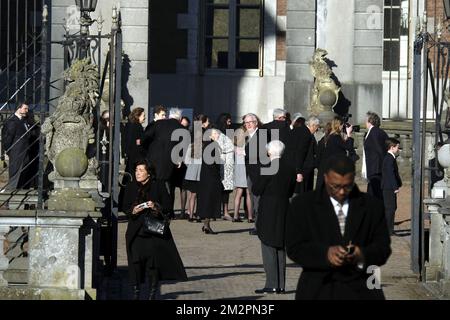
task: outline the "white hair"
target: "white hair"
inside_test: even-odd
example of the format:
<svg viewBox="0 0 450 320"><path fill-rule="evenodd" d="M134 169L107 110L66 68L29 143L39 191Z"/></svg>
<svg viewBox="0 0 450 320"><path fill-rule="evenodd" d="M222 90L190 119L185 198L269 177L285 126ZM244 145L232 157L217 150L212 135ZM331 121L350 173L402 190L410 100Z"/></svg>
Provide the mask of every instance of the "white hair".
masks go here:
<svg viewBox="0 0 450 320"><path fill-rule="evenodd" d="M272 115L273 115L273 119L276 119L281 116L286 116L286 110L280 108L276 108L275 110L274 108Z"/></svg>
<svg viewBox="0 0 450 320"><path fill-rule="evenodd" d="M312 116L308 118L307 122L307 126L318 125L319 125L320 121L317 117L313 116Z"/></svg>
<svg viewBox="0 0 450 320"><path fill-rule="evenodd" d="M267 153L271 156L271 158L281 157L285 149L285 144L279 140L273 140L266 145L266 149Z"/></svg>
<svg viewBox="0 0 450 320"><path fill-rule="evenodd" d="M169 111L169 119L174 119L181 120L182 116L182 110L178 108L171 108Z"/></svg>

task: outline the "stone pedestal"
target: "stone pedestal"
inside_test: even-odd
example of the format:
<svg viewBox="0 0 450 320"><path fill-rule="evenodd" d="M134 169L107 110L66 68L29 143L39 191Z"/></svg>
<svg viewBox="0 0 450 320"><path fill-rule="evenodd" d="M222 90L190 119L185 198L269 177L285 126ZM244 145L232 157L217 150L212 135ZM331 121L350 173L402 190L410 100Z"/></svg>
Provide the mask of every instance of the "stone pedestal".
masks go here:
<svg viewBox="0 0 450 320"><path fill-rule="evenodd" d="M425 265L425 281L431 283L437 284L440 292L444 297L450 297L450 204L449 197L445 199L425 199L424 202L427 205L431 220L429 246L429 259Z"/></svg>
<svg viewBox="0 0 450 320"><path fill-rule="evenodd" d="M102 214L98 212L79 211L15 210L2 210L0 214L0 265L0 300L41 300L45 299L54 300L82 300L88 298L95 298L96 294L97 265L98 257L99 234L100 228L98 221ZM29 266L27 280L27 286L21 286L17 287L9 285L3 277L3 272L8 269L9 262L3 253L3 244L4 236L9 230L9 226L29 226L29 247L28 252Z"/></svg>
<svg viewBox="0 0 450 320"><path fill-rule="evenodd" d="M93 238L96 230L96 221L102 214L95 212L69 212L43 211L38 216L35 226L30 229L29 249L30 253L29 272L29 287L60 289L65 291L74 291L69 295L82 296L81 292L92 289L93 272L96 268L93 249Z"/></svg>

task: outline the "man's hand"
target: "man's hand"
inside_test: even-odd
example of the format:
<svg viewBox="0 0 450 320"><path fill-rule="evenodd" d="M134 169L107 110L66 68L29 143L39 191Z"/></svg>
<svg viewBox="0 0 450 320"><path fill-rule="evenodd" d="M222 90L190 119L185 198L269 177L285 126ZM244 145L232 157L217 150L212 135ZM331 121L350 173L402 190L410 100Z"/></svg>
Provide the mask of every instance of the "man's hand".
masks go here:
<svg viewBox="0 0 450 320"><path fill-rule="evenodd" d="M354 250L353 254L347 254L345 257L345 263L348 264L356 264L363 261L363 256L359 246L354 246Z"/></svg>
<svg viewBox="0 0 450 320"><path fill-rule="evenodd" d="M297 174L296 178L296 182L300 183L301 182L303 181L303 175L301 174Z"/></svg>
<svg viewBox="0 0 450 320"><path fill-rule="evenodd" d="M347 252L344 247L340 246L332 246L328 248L328 250L327 257L332 266L339 267L343 265Z"/></svg>

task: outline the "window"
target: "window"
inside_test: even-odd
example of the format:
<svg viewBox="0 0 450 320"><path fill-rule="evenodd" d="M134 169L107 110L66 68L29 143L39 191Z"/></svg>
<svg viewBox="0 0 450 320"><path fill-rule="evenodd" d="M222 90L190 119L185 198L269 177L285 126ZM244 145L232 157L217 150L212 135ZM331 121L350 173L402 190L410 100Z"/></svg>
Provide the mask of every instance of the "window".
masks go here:
<svg viewBox="0 0 450 320"><path fill-rule="evenodd" d="M408 23L407 25L408 11L402 4L406 1L394 0L384 0L384 26L383 55L383 71L398 71L400 67L400 36L408 36Z"/></svg>
<svg viewBox="0 0 450 320"><path fill-rule="evenodd" d="M262 0L205 0L204 27L204 66L209 69L227 69L231 70L240 69L259 69L260 65L262 49L262 33L263 9Z"/></svg>

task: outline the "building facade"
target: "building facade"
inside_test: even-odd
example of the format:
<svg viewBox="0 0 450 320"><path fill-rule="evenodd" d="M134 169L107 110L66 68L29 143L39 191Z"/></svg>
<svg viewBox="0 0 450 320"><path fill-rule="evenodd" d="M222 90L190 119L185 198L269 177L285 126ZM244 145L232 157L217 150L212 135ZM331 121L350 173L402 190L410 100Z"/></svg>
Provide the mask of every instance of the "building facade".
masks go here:
<svg viewBox="0 0 450 320"><path fill-rule="evenodd" d="M328 50L328 58L334 62L333 70L342 87L343 96L355 123L363 122L365 113L369 110L382 114L385 119L410 119L412 115L412 50L417 21L427 6L439 1L411 0L345 0L345 7L340 0L127 0L113 1L99 1L94 18L101 14L104 20L103 33L109 29L111 8L117 4L120 8L123 34L125 66L123 89L123 99L128 108L140 106L150 108L158 104L183 108L191 114L205 113L214 120L221 112L230 112L236 122L247 112L255 112L265 121L269 121L273 108L284 107L291 112L301 112L306 116L313 82L309 64L316 47ZM61 40L66 28L76 31L78 13L73 0L52 0L51 5L52 40ZM56 84L63 70L61 45L53 44L52 49L52 80L56 82L50 96L57 97L61 88ZM97 32L97 25L93 24L91 32ZM439 15L441 8L432 14Z"/></svg>

